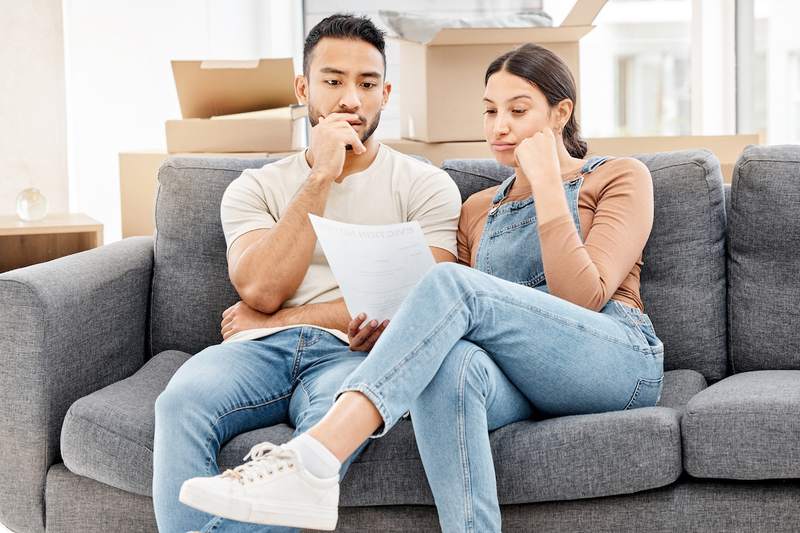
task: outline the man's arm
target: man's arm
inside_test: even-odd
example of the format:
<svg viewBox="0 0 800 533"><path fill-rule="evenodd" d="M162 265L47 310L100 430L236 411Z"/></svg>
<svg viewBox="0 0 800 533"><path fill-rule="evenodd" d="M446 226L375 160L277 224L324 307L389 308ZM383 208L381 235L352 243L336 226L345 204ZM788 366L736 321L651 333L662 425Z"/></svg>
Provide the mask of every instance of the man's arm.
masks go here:
<svg viewBox="0 0 800 533"><path fill-rule="evenodd" d="M324 210L332 180L312 173L287 207L286 211L273 228L266 230L255 230L245 234L236 240L231 247L228 257L229 276L240 297L251 307L268 314L275 313L286 300L296 291L305 275L312 258L316 242L316 238L308 216L309 212L320 215Z"/></svg>
<svg viewBox="0 0 800 533"><path fill-rule="evenodd" d="M332 114L322 119L312 130L311 151L314 163L310 174L274 227L268 230L255 230L240 237L231 246L228 256L229 276L240 297L251 307L268 314L276 313L283 303L295 293L303 279L311 261L316 243L316 237L308 216L309 212L322 217L332 184L342 173L347 145L351 145L356 153L363 153L365 148L347 119L354 116L346 114Z"/></svg>
<svg viewBox="0 0 800 533"><path fill-rule="evenodd" d="M351 318L343 299L341 298L329 302L310 304L289 308L281 309L272 314L263 313L248 304L242 307L241 302L229 308L223 313L222 328L223 339L240 331L257 328L279 327L302 324L310 324L332 329L348 332L356 321L357 317ZM455 258L450 252L441 248L431 247L430 249L436 262L454 262ZM368 324L359 331L358 339L359 343L351 346L360 347L362 342L370 337L382 324L375 323L374 325ZM360 325L363 319L358 322L357 329ZM358 351L369 351L361 349Z"/></svg>

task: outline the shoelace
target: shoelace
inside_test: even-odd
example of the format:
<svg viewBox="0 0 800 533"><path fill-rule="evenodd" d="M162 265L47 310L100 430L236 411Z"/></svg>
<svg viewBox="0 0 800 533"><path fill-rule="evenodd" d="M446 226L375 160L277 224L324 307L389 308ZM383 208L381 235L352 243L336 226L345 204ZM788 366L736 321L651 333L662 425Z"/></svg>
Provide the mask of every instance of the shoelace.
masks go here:
<svg viewBox="0 0 800 533"><path fill-rule="evenodd" d="M226 470L221 477L230 477L242 484L273 475L288 468L294 468L298 461L296 451L267 442L263 442L254 446L242 460L249 461L232 469Z"/></svg>

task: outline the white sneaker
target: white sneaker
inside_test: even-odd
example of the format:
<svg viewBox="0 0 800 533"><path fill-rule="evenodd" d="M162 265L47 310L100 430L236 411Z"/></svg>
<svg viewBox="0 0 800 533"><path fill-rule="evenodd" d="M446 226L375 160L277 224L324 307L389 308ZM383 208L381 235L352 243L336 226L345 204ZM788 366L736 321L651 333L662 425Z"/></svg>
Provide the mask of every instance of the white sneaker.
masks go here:
<svg viewBox="0 0 800 533"><path fill-rule="evenodd" d="M325 479L315 477L306 470L299 455L293 450L266 442L254 446L243 460L250 461L214 477L199 477L190 479L183 483L179 497L180 502L207 513L243 522L322 530L334 530L338 519L339 475Z"/></svg>

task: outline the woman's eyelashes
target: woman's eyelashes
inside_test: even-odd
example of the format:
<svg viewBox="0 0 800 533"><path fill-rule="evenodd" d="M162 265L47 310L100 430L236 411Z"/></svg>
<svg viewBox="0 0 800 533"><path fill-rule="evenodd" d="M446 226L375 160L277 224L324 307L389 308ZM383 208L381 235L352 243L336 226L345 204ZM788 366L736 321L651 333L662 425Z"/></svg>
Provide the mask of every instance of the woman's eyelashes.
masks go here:
<svg viewBox="0 0 800 533"><path fill-rule="evenodd" d="M518 115L517 116L523 115L529 110L522 108L514 108L509 111L514 115ZM497 110L495 109L486 109L483 113L486 115L495 115L497 114Z"/></svg>

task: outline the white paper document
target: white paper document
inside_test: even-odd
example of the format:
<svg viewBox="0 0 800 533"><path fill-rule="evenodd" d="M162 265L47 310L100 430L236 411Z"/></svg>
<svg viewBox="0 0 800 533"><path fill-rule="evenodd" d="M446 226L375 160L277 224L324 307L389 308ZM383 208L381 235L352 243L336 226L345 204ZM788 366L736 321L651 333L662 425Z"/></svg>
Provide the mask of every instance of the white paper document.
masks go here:
<svg viewBox="0 0 800 533"><path fill-rule="evenodd" d="M312 224L333 273L342 291L344 299L351 317L363 312L367 315L367 320L378 320L391 319L407 295L435 263L418 221L387 225L360 225L343 223L309 214Z"/></svg>

